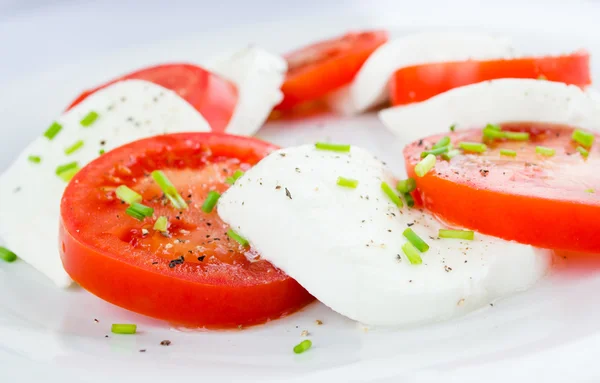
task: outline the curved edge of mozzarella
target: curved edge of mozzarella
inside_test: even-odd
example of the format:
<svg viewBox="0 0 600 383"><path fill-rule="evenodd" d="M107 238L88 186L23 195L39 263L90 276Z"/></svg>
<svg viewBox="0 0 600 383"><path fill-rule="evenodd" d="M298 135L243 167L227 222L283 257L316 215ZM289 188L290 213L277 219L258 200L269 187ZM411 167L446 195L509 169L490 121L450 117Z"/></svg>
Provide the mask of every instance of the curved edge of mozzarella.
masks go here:
<svg viewBox="0 0 600 383"><path fill-rule="evenodd" d="M448 91L422 102L385 109L379 112L379 117L385 126L404 141L409 142L434 134L446 132L452 124L458 129L482 127L489 123L516 122L539 122L564 124L597 131L600 127L600 102L597 94L563 83L532 79L498 79L456 88Z"/></svg>
<svg viewBox="0 0 600 383"><path fill-rule="evenodd" d="M262 126L269 116L272 110L283 98L283 94L280 89L284 81L288 63L280 56L266 51L257 47L250 46L234 54L229 58L214 64L211 70L217 74L231 81L238 87L238 101L233 114L225 130L226 133L247 136L254 135Z"/></svg>
<svg viewBox="0 0 600 383"><path fill-rule="evenodd" d="M44 274L61 287L68 287L72 281L63 268L59 253L58 230L60 215L60 202L66 183L55 174L57 166L75 161L82 167L97 157L101 149L107 151L132 141L160 134L191 131L210 132L210 127L206 120L188 103L170 90L149 82L138 80L128 80L113 84L91 95L57 120L64 128L50 141L42 135L27 146L5 172L0 175L0 235L8 248L15 252L20 258ZM88 127L81 126L80 121L91 111L98 112L98 118ZM65 149L81 139L83 146L71 155L65 155ZM27 160L30 155L41 156L41 163L36 164Z"/></svg>
<svg viewBox="0 0 600 383"><path fill-rule="evenodd" d="M345 114L356 114L367 110L384 102L388 99L387 85L391 77L396 70L410 66L451 61L459 61L473 59L477 60L514 57L514 50L508 40L485 35L456 32L426 32L407 36L391 40L381 46L369 57L360 70L346 92L335 92L328 97L328 102L333 109Z"/></svg>
<svg viewBox="0 0 600 383"><path fill-rule="evenodd" d="M438 239L438 230L445 227L431 215L418 209L397 208L381 190L382 180L394 186L394 178L382 163L366 151L353 146L350 153L320 151L309 145L278 150L269 155L247 172L219 199L217 210L220 217L236 231L247 239L262 257L281 269L297 281L321 302L343 315L368 325L399 326L440 320L463 314L509 294L527 289L546 273L551 264L551 255L528 246L478 234L473 241ZM422 256L423 265L411 265L401 250L406 241L402 233L409 226L431 246ZM338 186L335 182L339 176L356 179L359 183L355 189Z"/></svg>

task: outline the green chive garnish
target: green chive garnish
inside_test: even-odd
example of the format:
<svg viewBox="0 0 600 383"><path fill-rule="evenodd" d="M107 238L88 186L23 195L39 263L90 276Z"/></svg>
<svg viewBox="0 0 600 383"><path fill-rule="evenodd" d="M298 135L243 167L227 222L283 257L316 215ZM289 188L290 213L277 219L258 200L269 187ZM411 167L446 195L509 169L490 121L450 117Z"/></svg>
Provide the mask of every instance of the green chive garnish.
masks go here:
<svg viewBox="0 0 600 383"><path fill-rule="evenodd" d="M411 264L415 265L422 264L422 259L418 250L414 245L409 242L407 242L402 246L402 250L408 259Z"/></svg>
<svg viewBox="0 0 600 383"><path fill-rule="evenodd" d="M81 125L85 127L89 127L90 126L96 121L99 116L97 112L94 111L90 111L80 122Z"/></svg>
<svg viewBox="0 0 600 383"><path fill-rule="evenodd" d="M465 151L470 152L478 153L482 153L486 151L487 150L487 146L486 145L482 143L470 142L459 142L459 147Z"/></svg>
<svg viewBox="0 0 600 383"><path fill-rule="evenodd" d="M111 328L111 332L115 334L136 334L137 329L137 325L135 324L112 324Z"/></svg>
<svg viewBox="0 0 600 383"><path fill-rule="evenodd" d="M432 155L436 156L448 152L448 147L446 146L442 147L439 147L434 149L423 151L420 156L422 157L420 158L425 158L426 156L431 154Z"/></svg>
<svg viewBox="0 0 600 383"><path fill-rule="evenodd" d="M4 247L0 246L0 259L1 259L6 262L14 262L17 258L16 254Z"/></svg>
<svg viewBox="0 0 600 383"><path fill-rule="evenodd" d="M382 182L381 184L381 188L384 192L395 205L401 208L403 207L403 203L401 199L400 198L386 182Z"/></svg>
<svg viewBox="0 0 600 383"><path fill-rule="evenodd" d="M443 153L441 156L443 160L449 161L454 157L460 154L460 152L458 149L454 149L447 152L448 153Z"/></svg>
<svg viewBox="0 0 600 383"><path fill-rule="evenodd" d="M161 232L166 232L168 228L168 220L166 216L160 216L156 221L153 227L153 229Z"/></svg>
<svg viewBox="0 0 600 383"><path fill-rule="evenodd" d="M45 131L44 136L50 140L52 140L62 129L62 125L55 121L56 122L53 122L51 126Z"/></svg>
<svg viewBox="0 0 600 383"><path fill-rule="evenodd" d="M61 165L57 167L55 173L62 179L66 182L69 182L76 173L80 170L79 166L77 162L72 162L67 164Z"/></svg>
<svg viewBox="0 0 600 383"><path fill-rule="evenodd" d="M357 180L345 178L340 176L337 180L337 185L340 186L350 188L356 188L359 183L359 181Z"/></svg>
<svg viewBox="0 0 600 383"><path fill-rule="evenodd" d="M162 171L156 170L151 173L152 177L159 186L163 192L171 202L176 209L186 209L189 207L185 201L174 186Z"/></svg>
<svg viewBox="0 0 600 383"><path fill-rule="evenodd" d="M232 185L245 173L239 169L235 171L232 176L227 178L225 181L227 183L231 185Z"/></svg>
<svg viewBox="0 0 600 383"><path fill-rule="evenodd" d="M103 155L105 152L105 150L104 149L100 149L99 151L99 155Z"/></svg>
<svg viewBox="0 0 600 383"><path fill-rule="evenodd" d="M333 151L338 152L350 152L351 145L339 144L334 144L321 142L317 142L316 144L315 142L315 148L321 150Z"/></svg>
<svg viewBox="0 0 600 383"><path fill-rule="evenodd" d="M595 193L595 190L591 188L590 189L586 189L585 192L590 193Z"/></svg>
<svg viewBox="0 0 600 383"><path fill-rule="evenodd" d="M416 165L414 169L417 176L422 177L427 174L430 170L434 168L436 161L436 156L432 154L429 154Z"/></svg>
<svg viewBox="0 0 600 383"><path fill-rule="evenodd" d="M413 192L416 188L416 183L415 179L411 178L407 178L409 179L397 181L396 189L401 193L408 193Z"/></svg>
<svg viewBox="0 0 600 383"><path fill-rule="evenodd" d="M555 149L541 146L536 146L536 153L545 156L550 157L555 155Z"/></svg>
<svg viewBox="0 0 600 383"><path fill-rule="evenodd" d="M301 342L293 348L294 353L299 354L300 354L310 349L312 345L312 342L309 340L305 340Z"/></svg>
<svg viewBox="0 0 600 383"><path fill-rule="evenodd" d="M451 125L449 129L450 129L451 132L454 132L456 127L456 124L452 124L454 125Z"/></svg>
<svg viewBox="0 0 600 383"><path fill-rule="evenodd" d="M217 203L220 197L220 193L219 193L215 191L210 191L207 196L201 208L203 212L207 213L211 213L213 209Z"/></svg>
<svg viewBox="0 0 600 383"><path fill-rule="evenodd" d="M500 151L500 155L512 157L516 157L517 154L516 151L512 150L505 149L501 149Z"/></svg>
<svg viewBox="0 0 600 383"><path fill-rule="evenodd" d="M483 129L483 133L484 137L492 139L501 138L505 138L506 136L506 132L501 131L501 130L500 126L491 124L489 124Z"/></svg>
<svg viewBox="0 0 600 383"><path fill-rule="evenodd" d="M587 148L591 147L593 143L595 138L593 134L579 129L575 129L572 135L572 140Z"/></svg>
<svg viewBox="0 0 600 383"><path fill-rule="evenodd" d="M526 132L503 132L505 133L505 137L509 140L516 141L526 141L530 139L530 134Z"/></svg>
<svg viewBox="0 0 600 383"><path fill-rule="evenodd" d="M243 237L230 228L227 232L227 235L234 240L244 247L248 246L249 244L248 240Z"/></svg>
<svg viewBox="0 0 600 383"><path fill-rule="evenodd" d="M420 252L425 252L429 249L429 245L420 238L411 228L407 228L403 233L404 237L406 237L412 245L416 247Z"/></svg>
<svg viewBox="0 0 600 383"><path fill-rule="evenodd" d="M31 155L27 157L30 162L38 164L41 163L41 157L39 156Z"/></svg>
<svg viewBox="0 0 600 383"><path fill-rule="evenodd" d="M438 233L439 238L464 239L462 240L473 240L474 238L474 232L469 230L457 230L439 229L439 235Z"/></svg>
<svg viewBox="0 0 600 383"><path fill-rule="evenodd" d="M502 129L499 125L495 124L493 124L489 123L489 125L488 123L484 129L499 131L503 130Z"/></svg>
<svg viewBox="0 0 600 383"><path fill-rule="evenodd" d="M440 139L437 143L432 146L432 149L442 148L443 147L447 147L450 143L450 137L448 136L444 136L444 137Z"/></svg>
<svg viewBox="0 0 600 383"><path fill-rule="evenodd" d="M149 217L153 215L154 211L154 209L152 208L139 203L133 202L126 210L126 214L140 221L142 221L145 217Z"/></svg>
<svg viewBox="0 0 600 383"><path fill-rule="evenodd" d="M581 155L583 158L587 158L589 155L589 151L582 147L583 146L578 146L576 149Z"/></svg>
<svg viewBox="0 0 600 383"><path fill-rule="evenodd" d="M118 198L128 204L138 203L142 201L142 196L136 192L125 185L120 185L120 186L116 188L115 193L117 197Z"/></svg>
<svg viewBox="0 0 600 383"><path fill-rule="evenodd" d="M66 148L65 149L64 151L66 155L68 155L72 154L78 150L82 147L83 147L84 143L82 140L79 140L72 145Z"/></svg>
<svg viewBox="0 0 600 383"><path fill-rule="evenodd" d="M414 200L414 199L410 193L403 193L404 198L406 203L409 208L413 207L415 203Z"/></svg>

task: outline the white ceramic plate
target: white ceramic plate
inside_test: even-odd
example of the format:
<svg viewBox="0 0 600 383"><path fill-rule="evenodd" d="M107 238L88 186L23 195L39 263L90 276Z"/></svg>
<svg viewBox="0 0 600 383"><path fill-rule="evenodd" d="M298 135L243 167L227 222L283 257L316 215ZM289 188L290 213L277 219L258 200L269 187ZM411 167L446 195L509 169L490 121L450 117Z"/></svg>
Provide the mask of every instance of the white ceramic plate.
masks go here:
<svg viewBox="0 0 600 383"><path fill-rule="evenodd" d="M0 263L0 381L94 382L173 381L229 382L236 381L370 382L451 381L573 381L600 376L600 364L595 361L600 349L600 310L595 293L600 290L600 264L568 264L560 267L531 290L452 321L394 331L366 330L317 303L290 317L250 329L222 332L184 331L108 304L77 287L63 292L21 261L11 264ZM513 38L519 49L533 53L558 53L584 47L600 58L600 29L596 22L600 7L589 3L535 5L430 4L418 7L396 2L347 2L345 7L308 1L306 7L261 1L253 7L235 7L239 2L224 0L210 9L199 3L174 2L116 9L114 3L79 6L68 4L0 19L0 46L7 47L2 59L7 68L0 74L1 144L0 169L4 169L27 142L42 131L79 91L126 71L157 62L182 60L204 63L212 56L253 42L280 51L354 28L384 26L399 34L418 29L441 27L479 29ZM394 139L371 114L352 119L329 117L286 123L270 123L258 136L284 146L327 139L361 145L373 151L401 174L401 143ZM134 336L110 335L110 323L138 323L139 333ZM294 355L291 350L307 329L315 346L306 354ZM230 26L246 19L245 15L261 22L243 26ZM237 15L218 27L228 11ZM599 78L600 68L594 60L594 77ZM164 339L172 340L171 347L159 346ZM281 20L273 24L265 14ZM316 326L317 318L325 324Z"/></svg>

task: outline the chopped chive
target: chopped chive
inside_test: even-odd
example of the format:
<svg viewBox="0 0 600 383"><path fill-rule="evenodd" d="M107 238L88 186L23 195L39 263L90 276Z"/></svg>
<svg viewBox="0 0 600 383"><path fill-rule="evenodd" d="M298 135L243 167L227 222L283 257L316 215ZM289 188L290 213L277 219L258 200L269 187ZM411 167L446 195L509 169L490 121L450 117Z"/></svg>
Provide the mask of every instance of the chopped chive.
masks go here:
<svg viewBox="0 0 600 383"><path fill-rule="evenodd" d="M429 245L420 238L411 228L406 228L403 233L404 237L408 239L410 243L414 246L421 252L425 252L429 249Z"/></svg>
<svg viewBox="0 0 600 383"><path fill-rule="evenodd" d="M54 121L49 128L45 131L44 136L50 140L51 140L63 129L62 125L55 121Z"/></svg>
<svg viewBox="0 0 600 383"><path fill-rule="evenodd" d="M159 186L163 192L171 202L176 209L186 209L189 207L185 201L174 186L162 171L156 170L151 173L152 177Z"/></svg>
<svg viewBox="0 0 600 383"><path fill-rule="evenodd" d="M422 259L418 250L412 243L408 242L407 242L402 246L402 250L408 259L411 264L416 265L422 264Z"/></svg>
<svg viewBox="0 0 600 383"><path fill-rule="evenodd" d="M9 263L14 262L17 258L16 254L8 249L4 247L0 246L0 258L4 261Z"/></svg>
<svg viewBox="0 0 600 383"><path fill-rule="evenodd" d="M409 179L397 181L396 189L401 193L409 193L415 190L416 188L416 182L414 178L407 178Z"/></svg>
<svg viewBox="0 0 600 383"><path fill-rule="evenodd" d="M459 142L459 147L465 151L470 152L478 153L482 153L486 151L487 150L487 146L486 145L482 143L470 142Z"/></svg>
<svg viewBox="0 0 600 383"><path fill-rule="evenodd" d="M125 185L120 185L120 186L116 188L115 193L117 197L118 198L128 204L138 203L142 201L142 196L136 192Z"/></svg>
<svg viewBox="0 0 600 383"><path fill-rule="evenodd" d="M527 132L503 132L505 133L505 137L509 140L516 141L526 141L530 139L530 134Z"/></svg>
<svg viewBox="0 0 600 383"><path fill-rule="evenodd" d="M507 132L500 131L494 129L486 128L483 130L483 134L485 138L493 139L500 138L506 138L507 136Z"/></svg>
<svg viewBox="0 0 600 383"><path fill-rule="evenodd" d="M230 228L227 232L227 235L231 238L237 242L241 245L245 247L249 245L249 244L248 240L243 237Z"/></svg>
<svg viewBox="0 0 600 383"><path fill-rule="evenodd" d="M409 208L414 206L415 202L414 203L414 199L410 193L403 193L404 198L406 203Z"/></svg>
<svg viewBox="0 0 600 383"><path fill-rule="evenodd" d="M381 188L384 192L395 205L401 208L403 207L403 203L401 199L400 198L386 182L382 182L381 184Z"/></svg>
<svg viewBox="0 0 600 383"><path fill-rule="evenodd" d="M63 172L78 167L78 163L76 162L71 162L66 164L58 166L56 169L55 173L58 175Z"/></svg>
<svg viewBox="0 0 600 383"><path fill-rule="evenodd" d="M583 158L587 158L589 155L589 151L584 148L585 147L579 146L576 149L581 155Z"/></svg>
<svg viewBox="0 0 600 383"><path fill-rule="evenodd" d="M456 124L454 124L450 126L449 130L452 132L454 132L456 127Z"/></svg>
<svg viewBox="0 0 600 383"><path fill-rule="evenodd" d="M136 334L137 329L137 325L135 324L112 324L111 328L111 332L115 334Z"/></svg>
<svg viewBox="0 0 600 383"><path fill-rule="evenodd" d="M79 140L72 145L66 148L65 148L64 152L67 156L68 155L72 154L78 150L82 147L83 147L84 143L82 140Z"/></svg>
<svg viewBox="0 0 600 383"><path fill-rule="evenodd" d="M339 144L334 144L321 142L317 142L316 144L315 142L315 148L321 150L325 150L339 152L350 152L351 145Z"/></svg>
<svg viewBox="0 0 600 383"><path fill-rule="evenodd" d="M62 179L66 182L69 182L78 171L80 170L79 166L77 162L72 162L67 164L61 165L57 167L55 173Z"/></svg>
<svg viewBox="0 0 600 383"><path fill-rule="evenodd" d="M579 129L575 129L573 132L572 136L572 140L587 148L591 147L593 143L595 138L593 134Z"/></svg>
<svg viewBox="0 0 600 383"><path fill-rule="evenodd" d="M484 129L494 130L497 131L501 131L502 129L499 125L495 124L488 123Z"/></svg>
<svg viewBox="0 0 600 383"><path fill-rule="evenodd" d="M232 185L245 173L239 169L235 171L231 177L227 177L225 181L227 183L231 185Z"/></svg>
<svg viewBox="0 0 600 383"><path fill-rule="evenodd" d="M99 151L99 155L103 155L105 152L105 150L104 149L100 149Z"/></svg>
<svg viewBox="0 0 600 383"><path fill-rule="evenodd" d="M31 155L27 157L30 162L38 164L41 163L41 156Z"/></svg>
<svg viewBox="0 0 600 383"><path fill-rule="evenodd" d="M159 217L158 217L153 227L153 229L161 232L166 232L168 228L168 220L166 216L161 216Z"/></svg>
<svg viewBox="0 0 600 383"><path fill-rule="evenodd" d="M432 154L429 154L417 164L416 164L414 169L417 176L422 177L426 175L430 170L434 168L436 161L436 156Z"/></svg>
<svg viewBox="0 0 600 383"><path fill-rule="evenodd" d="M142 221L145 217L149 217L153 215L154 211L154 209L152 208L136 202L133 202L126 210L126 214L140 221Z"/></svg>
<svg viewBox="0 0 600 383"><path fill-rule="evenodd" d="M420 156L422 158L424 158L430 154L435 156L440 155L444 153L448 152L448 147L446 146L442 147L441 147L429 150L423 151Z"/></svg>
<svg viewBox="0 0 600 383"><path fill-rule="evenodd" d="M444 136L444 137L440 139L437 143L432 146L432 149L442 148L443 147L447 147L450 143L450 137L448 136Z"/></svg>
<svg viewBox="0 0 600 383"><path fill-rule="evenodd" d="M94 111L90 111L83 119L81 119L80 123L82 126L87 127L91 126L97 119L99 117L98 113Z"/></svg>
<svg viewBox="0 0 600 383"><path fill-rule="evenodd" d="M595 193L595 190L592 188L588 188L590 189L586 189L585 192L590 193Z"/></svg>
<svg viewBox="0 0 600 383"><path fill-rule="evenodd" d="M457 149L452 149L454 150L450 150L446 153L443 153L441 156L443 160L449 161L454 157L460 154L460 151Z"/></svg>
<svg viewBox="0 0 600 383"><path fill-rule="evenodd" d="M507 149L501 149L500 151L500 155L512 157L516 157L517 154L516 151Z"/></svg>
<svg viewBox="0 0 600 383"><path fill-rule="evenodd" d="M359 183L359 181L357 180L345 178L340 176L337 180L337 185L340 186L349 188L353 188L353 189L357 187Z"/></svg>
<svg viewBox="0 0 600 383"><path fill-rule="evenodd" d="M312 343L311 341L307 339L308 340L304 340L297 345L293 348L294 353L299 354L300 354L308 350L312 347Z"/></svg>
<svg viewBox="0 0 600 383"><path fill-rule="evenodd" d="M555 149L541 146L536 146L536 153L545 156L550 157L555 155Z"/></svg>
<svg viewBox="0 0 600 383"><path fill-rule="evenodd" d="M220 197L220 193L219 193L215 191L210 191L207 196L201 208L203 212L207 213L211 213L213 209L217 203Z"/></svg>
<svg viewBox="0 0 600 383"><path fill-rule="evenodd" d="M473 240L474 238L474 232L469 230L457 230L439 229L439 233L438 234L439 238L464 239L462 240Z"/></svg>

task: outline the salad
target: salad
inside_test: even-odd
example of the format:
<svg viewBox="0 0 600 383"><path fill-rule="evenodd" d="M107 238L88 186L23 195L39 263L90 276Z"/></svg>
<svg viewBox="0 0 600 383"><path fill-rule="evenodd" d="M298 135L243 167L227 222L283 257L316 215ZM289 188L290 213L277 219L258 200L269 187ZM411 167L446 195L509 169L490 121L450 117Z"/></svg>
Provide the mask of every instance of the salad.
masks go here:
<svg viewBox="0 0 600 383"><path fill-rule="evenodd" d="M509 41L490 36L459 33L423 33L391 39L385 30L352 32L280 55L251 46L206 69L190 63L168 63L121 75L83 93L27 147L0 177L0 236L7 245L0 248L0 258L11 263L19 257L63 288L75 283L100 298L132 311L180 325L217 329L256 325L293 314L316 299L340 314L365 325L393 328L439 321L459 316L534 285L551 271L557 254L600 253L600 197L598 133L600 126L600 99L590 87L589 54L580 50L558 56L532 57L514 50ZM252 136L269 120L324 107L332 112L352 115L376 110L382 123L406 145L398 148L397 162L405 165L406 175L397 175L372 152L343 142L322 142L281 148ZM114 333L135 333L134 324L114 324ZM308 350L312 343L307 339L293 349L297 354Z"/></svg>

